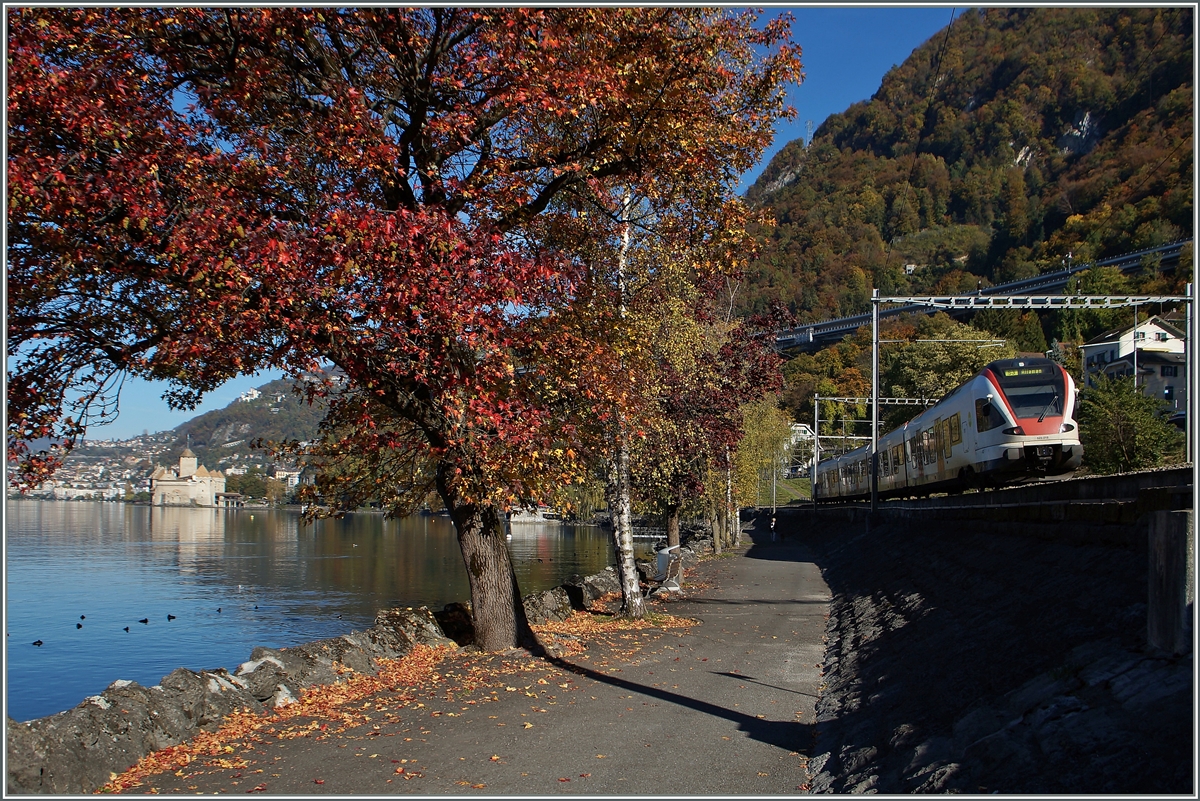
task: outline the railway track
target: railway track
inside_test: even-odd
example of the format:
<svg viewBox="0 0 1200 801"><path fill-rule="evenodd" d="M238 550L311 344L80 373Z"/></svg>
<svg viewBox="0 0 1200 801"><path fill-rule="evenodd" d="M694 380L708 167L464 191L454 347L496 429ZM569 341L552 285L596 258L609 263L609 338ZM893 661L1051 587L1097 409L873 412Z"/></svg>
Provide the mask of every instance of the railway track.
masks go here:
<svg viewBox="0 0 1200 801"><path fill-rule="evenodd" d="M1192 507L1194 472L1192 465L1148 470L1109 476L1084 476L1035 482L988 490L967 491L960 494L936 495L923 498L898 498L879 501L879 509L883 511L915 511L941 509L1007 509L1075 504L1098 508L1108 505L1148 504L1161 509L1183 509ZM841 503L834 502L820 503L819 509L870 509L870 501L861 500Z"/></svg>

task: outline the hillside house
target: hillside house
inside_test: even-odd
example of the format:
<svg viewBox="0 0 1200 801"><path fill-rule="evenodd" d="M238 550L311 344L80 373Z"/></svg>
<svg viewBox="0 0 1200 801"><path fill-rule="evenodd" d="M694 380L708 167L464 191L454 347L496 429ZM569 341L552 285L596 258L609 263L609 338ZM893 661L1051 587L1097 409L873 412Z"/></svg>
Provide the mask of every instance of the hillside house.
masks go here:
<svg viewBox="0 0 1200 801"><path fill-rule="evenodd" d="M1177 409L1187 409L1187 361L1185 332L1168 320L1155 316L1134 326L1130 325L1105 332L1081 346L1082 356L1089 384L1092 376L1102 373L1111 378L1116 378L1134 375L1136 362L1137 383L1144 393L1158 397Z"/></svg>

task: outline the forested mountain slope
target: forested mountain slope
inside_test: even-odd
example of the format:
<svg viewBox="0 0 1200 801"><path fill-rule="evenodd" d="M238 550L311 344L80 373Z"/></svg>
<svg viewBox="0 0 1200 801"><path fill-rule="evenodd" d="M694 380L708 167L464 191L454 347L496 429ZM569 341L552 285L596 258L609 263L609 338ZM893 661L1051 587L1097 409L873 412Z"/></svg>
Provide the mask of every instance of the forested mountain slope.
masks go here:
<svg viewBox="0 0 1200 801"><path fill-rule="evenodd" d="M749 271L745 311L759 311L781 304L803 322L867 311L872 286L889 295L926 291L961 291L1061 268L1064 260L1087 261L1192 236L1193 214L1193 9L1135 7L1131 8L1034 8L969 10L886 75L874 97L826 120L807 149L800 140L785 146L747 193L750 202L773 210L778 226L761 232L761 252Z"/></svg>
<svg viewBox="0 0 1200 801"><path fill-rule="evenodd" d="M240 463L271 462L265 450L251 447L258 440L273 442L314 440L318 437L319 424L325 414L326 404L321 401L310 405L303 396L294 391L294 381L281 378L258 387L256 397L236 400L224 408L204 413L177 427L174 431L177 437L167 462L172 464L190 439L190 446L201 462L211 469L223 469Z"/></svg>

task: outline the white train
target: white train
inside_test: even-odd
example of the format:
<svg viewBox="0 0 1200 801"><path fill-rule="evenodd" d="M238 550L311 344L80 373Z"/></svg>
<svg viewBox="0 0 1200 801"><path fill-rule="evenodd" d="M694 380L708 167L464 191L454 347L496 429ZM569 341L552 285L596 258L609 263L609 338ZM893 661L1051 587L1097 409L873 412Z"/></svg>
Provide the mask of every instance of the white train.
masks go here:
<svg viewBox="0 0 1200 801"><path fill-rule="evenodd" d="M1019 482L1072 473L1080 465L1083 450L1072 414L1077 396L1074 381L1059 364L1044 358L1020 358L995 361L911 421L879 438L878 497L910 496ZM835 458L819 462L816 472L815 491L817 501L871 497L870 444Z"/></svg>

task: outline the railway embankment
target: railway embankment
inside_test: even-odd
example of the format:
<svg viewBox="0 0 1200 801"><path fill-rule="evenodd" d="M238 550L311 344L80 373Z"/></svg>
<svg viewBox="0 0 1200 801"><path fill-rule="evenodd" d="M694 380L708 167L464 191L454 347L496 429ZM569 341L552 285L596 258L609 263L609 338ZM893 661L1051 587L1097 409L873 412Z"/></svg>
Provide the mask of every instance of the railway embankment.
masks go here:
<svg viewBox="0 0 1200 801"><path fill-rule="evenodd" d="M865 507L790 509L781 514L781 529L811 543L832 594L822 689L817 706L816 744L810 766L813 792L1194 793L1193 660L1191 627L1155 646L1148 639L1161 599L1162 572L1171 572L1173 592L1193 570L1181 549L1174 560L1163 557L1164 520L1154 514L1191 505L1190 470L1136 476L1049 485L939 499L883 503L874 515ZM1187 587L1187 607L1176 611L1173 626L1192 619L1194 587Z"/></svg>

